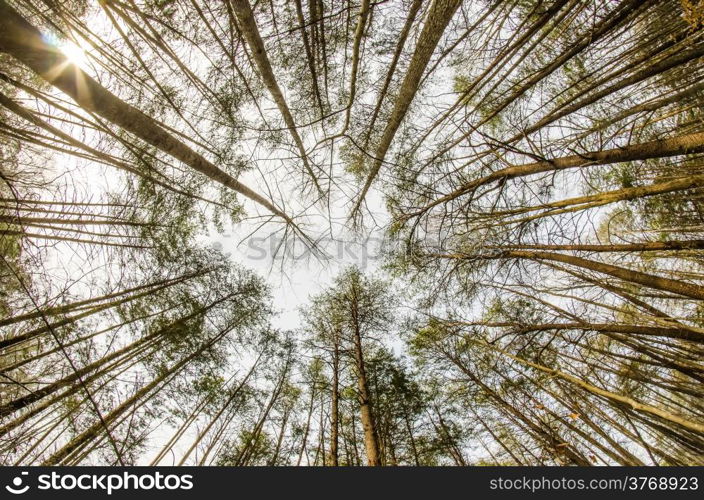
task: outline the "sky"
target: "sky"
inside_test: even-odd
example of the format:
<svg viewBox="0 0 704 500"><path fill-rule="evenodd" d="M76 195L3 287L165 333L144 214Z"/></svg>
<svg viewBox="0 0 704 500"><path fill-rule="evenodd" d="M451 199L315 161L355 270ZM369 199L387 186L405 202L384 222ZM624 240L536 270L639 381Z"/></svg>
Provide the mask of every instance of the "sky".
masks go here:
<svg viewBox="0 0 704 500"><path fill-rule="evenodd" d="M273 199L277 203L286 202L288 213L306 213L299 218L308 234L316 239L325 256L317 257L299 241L281 246L280 224L266 224L251 235L259 220L227 225L221 233L212 225L203 228L199 240L200 244L213 247L230 255L232 261L255 271L269 282L275 308L279 313L273 320L275 326L284 329L294 329L300 325L301 313L310 296L318 293L330 284L336 275L346 267L352 265L367 273L380 273L385 226L389 219L378 184L373 185L366 199L367 212L364 233L351 230L348 217L352 204L351 196L355 196L359 189L358 182L351 178L343 180L343 190L333 191L329 203L304 207L295 179L288 174L277 178L278 190L286 199ZM54 168L57 172L70 171L76 188L82 191L77 197L98 199L113 186L118 185L117 178L122 175L109 167L94 165L67 155L53 155ZM256 132L250 132L238 147L258 168L243 173L240 180L256 190L266 191L262 178L271 173L280 173L281 159L288 151L272 150L261 144ZM78 38L74 41L54 41L69 59L91 75L98 76L99 67L91 62L91 49ZM451 70L441 67L437 82L430 81L427 90L437 105L451 104L453 95L447 92L447 86L452 83ZM101 14L91 19L91 28L105 40L119 40L120 36ZM340 169L339 140L334 147L319 148L312 159L320 164L327 164L331 159ZM264 211L239 195L249 216L265 215ZM313 149L317 130L312 130L302 136L309 151ZM263 106L274 120L278 119L278 112L272 102L264 101ZM198 72L200 64L209 63L197 53L190 62ZM358 99L374 102L375 96L360 89ZM67 264L63 254L56 258L63 265ZM76 266L80 266L80 258L76 257ZM252 122L257 122L257 116L252 116Z"/></svg>
<svg viewBox="0 0 704 500"><path fill-rule="evenodd" d="M333 192L327 205L320 204L309 207L300 219L309 235L316 239L323 256L316 256L298 240L292 245L288 242L280 247L280 234L272 233L281 227L277 224L268 224L251 234L259 221L251 220L235 224L226 224L223 232L217 231L213 223L203 228L198 242L204 246L211 246L229 255L232 261L252 270L265 279L269 285L274 308L278 313L272 320L273 326L285 330L296 330L301 324L309 298L325 289L346 266L355 266L367 274L381 273L384 227L388 221L383 197L376 185L372 187L366 198L367 213L364 233L351 230L348 217L353 202L348 197L358 194L358 183L350 178L343 191ZM46 172L65 177L65 196L82 200L100 200L112 189L119 188L123 174L110 167L96 164L68 155L53 152ZM93 280L76 279L88 272L95 278L105 275L106 262L86 260L86 253L72 245L60 243L47 253L46 272L52 284L51 293L56 296L67 291L62 285L72 283L68 291L77 296L95 296L103 291L90 286ZM289 154L286 150L268 150L260 144L255 133L238 146L265 172L275 172L280 166L280 157ZM78 39L76 43L54 40L58 47L76 64L93 76L99 76ZM295 201L300 195L294 179L286 175L278 181L278 191L290 199L284 200L294 213L300 213L303 207ZM118 37L105 22L104 15L91 21L91 28L109 40ZM255 170L245 172L239 180L256 189L263 190L262 172ZM326 165L331 153L334 164L340 162L337 143L334 148L325 148L317 153L317 161ZM154 451L173 431L167 424L157 428L151 440L155 445ZM99 138L76 126L73 135L89 144L95 144ZM264 214L259 207L239 196L249 216ZM404 350L402 340L389 339L389 347L398 354ZM314 141L320 138L311 133L305 136L307 149L312 149ZM265 102L274 121L278 121L278 112L271 102ZM191 442L187 435L176 449L177 453ZM147 452L139 462L147 465L153 455ZM360 92L359 99L369 99L373 97Z"/></svg>

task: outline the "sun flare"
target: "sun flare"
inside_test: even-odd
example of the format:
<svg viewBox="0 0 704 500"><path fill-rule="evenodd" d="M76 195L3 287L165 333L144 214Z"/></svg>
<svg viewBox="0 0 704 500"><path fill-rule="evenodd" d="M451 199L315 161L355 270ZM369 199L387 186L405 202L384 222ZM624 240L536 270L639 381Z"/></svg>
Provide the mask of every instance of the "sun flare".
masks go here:
<svg viewBox="0 0 704 500"><path fill-rule="evenodd" d="M60 44L59 48L61 51L67 58L70 62L78 66L84 67L87 63L87 55L81 47L70 41L64 41Z"/></svg>

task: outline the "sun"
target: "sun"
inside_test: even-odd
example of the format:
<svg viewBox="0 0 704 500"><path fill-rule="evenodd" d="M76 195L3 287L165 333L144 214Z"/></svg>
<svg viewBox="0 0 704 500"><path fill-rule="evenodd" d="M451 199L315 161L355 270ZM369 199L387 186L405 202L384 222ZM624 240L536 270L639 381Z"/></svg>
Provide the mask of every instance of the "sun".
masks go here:
<svg viewBox="0 0 704 500"><path fill-rule="evenodd" d="M85 52L81 47L70 41L66 40L59 43L59 48L69 61L77 66L85 67L88 61L87 56Z"/></svg>

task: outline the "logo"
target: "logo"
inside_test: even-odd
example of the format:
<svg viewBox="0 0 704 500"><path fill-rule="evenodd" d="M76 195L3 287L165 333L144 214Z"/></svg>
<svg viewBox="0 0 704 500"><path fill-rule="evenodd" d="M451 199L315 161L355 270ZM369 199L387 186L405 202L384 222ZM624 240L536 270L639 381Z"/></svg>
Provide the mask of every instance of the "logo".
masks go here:
<svg viewBox="0 0 704 500"><path fill-rule="evenodd" d="M189 490L193 488L193 476L189 474L181 475L170 474L165 475L158 471L152 474L134 474L127 472L112 474L62 474L52 470L51 474L45 474L38 476L38 490L71 490L78 489L82 490L105 491L109 495L118 490L174 490L178 489Z"/></svg>
<svg viewBox="0 0 704 500"><path fill-rule="evenodd" d="M158 471L150 474L135 474L125 471L121 473L105 474L64 474L53 471L49 474L42 474L37 477L37 490L83 490L104 491L109 495L119 490L190 490L194 487L192 475L188 474L179 475L175 474L164 474ZM24 471L18 476L13 478L10 485L6 485L5 489L13 495L20 495L25 493L30 489L30 485L24 483L24 476L28 476L29 472Z"/></svg>
<svg viewBox="0 0 704 500"><path fill-rule="evenodd" d="M12 486L8 485L4 486L9 493L20 495L18 494L23 494L29 490L29 484L22 487L23 481L23 477L17 476L12 481ZM29 472L21 472L21 476L27 476Z"/></svg>

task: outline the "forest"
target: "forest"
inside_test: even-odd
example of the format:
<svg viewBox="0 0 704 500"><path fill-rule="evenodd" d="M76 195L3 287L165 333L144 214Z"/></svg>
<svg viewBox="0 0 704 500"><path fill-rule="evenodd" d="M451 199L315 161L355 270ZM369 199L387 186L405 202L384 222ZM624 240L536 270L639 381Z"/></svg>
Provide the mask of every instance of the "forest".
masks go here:
<svg viewBox="0 0 704 500"><path fill-rule="evenodd" d="M704 0L0 0L0 465L427 466L661 466L704 465Z"/></svg>

